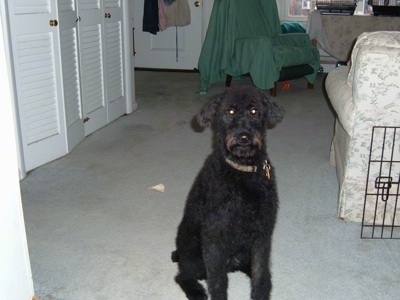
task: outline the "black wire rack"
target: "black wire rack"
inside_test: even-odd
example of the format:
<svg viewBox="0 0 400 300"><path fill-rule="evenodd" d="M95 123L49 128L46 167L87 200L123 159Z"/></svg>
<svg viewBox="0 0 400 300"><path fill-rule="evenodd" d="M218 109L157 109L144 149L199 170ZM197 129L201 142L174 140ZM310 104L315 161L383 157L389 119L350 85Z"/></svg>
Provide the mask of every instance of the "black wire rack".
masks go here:
<svg viewBox="0 0 400 300"><path fill-rule="evenodd" d="M400 205L399 201L400 175L400 127L378 126L374 126L372 131L369 160L362 221L361 238L370 239L400 239Z"/></svg>

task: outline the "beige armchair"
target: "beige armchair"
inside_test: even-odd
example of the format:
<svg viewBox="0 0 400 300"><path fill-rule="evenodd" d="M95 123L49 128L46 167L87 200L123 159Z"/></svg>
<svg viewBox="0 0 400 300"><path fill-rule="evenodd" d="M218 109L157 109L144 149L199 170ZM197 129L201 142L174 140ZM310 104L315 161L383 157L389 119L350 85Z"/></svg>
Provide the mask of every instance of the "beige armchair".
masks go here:
<svg viewBox="0 0 400 300"><path fill-rule="evenodd" d="M388 222L389 213L398 212L396 223L400 222L400 201L397 205L394 201L384 201L384 194L389 190L379 190L375 181L376 177L392 176L396 185L392 184L391 194L399 193L398 186L400 169L399 164L395 163L384 162L380 167L373 165L369 168L372 127L377 126L400 126L400 32L379 31L360 34L352 51L351 60L347 66L338 67L328 74L325 85L328 97L337 115L331 150L331 163L336 166L339 184L339 195L338 216L348 221L362 221L364 215L364 222L380 222L384 217ZM372 146L373 157L382 153L382 144L393 149L392 156L384 160L400 160L400 129L389 138L384 142L380 136L376 140L377 144ZM367 199L367 205L364 213L364 203L366 192L367 177L369 178L368 187L368 192L380 194ZM397 139L397 144L392 142Z"/></svg>

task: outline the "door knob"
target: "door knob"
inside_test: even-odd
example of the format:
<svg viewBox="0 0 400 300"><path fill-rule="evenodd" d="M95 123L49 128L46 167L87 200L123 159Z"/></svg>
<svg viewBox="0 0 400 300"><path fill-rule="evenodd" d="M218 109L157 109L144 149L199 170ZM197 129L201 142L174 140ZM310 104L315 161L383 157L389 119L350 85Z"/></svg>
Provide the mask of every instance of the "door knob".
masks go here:
<svg viewBox="0 0 400 300"><path fill-rule="evenodd" d="M56 20L50 20L49 23L50 26L58 26L58 21Z"/></svg>
<svg viewBox="0 0 400 300"><path fill-rule="evenodd" d="M194 4L195 7L197 7L201 6L201 2L199 1L195 1Z"/></svg>

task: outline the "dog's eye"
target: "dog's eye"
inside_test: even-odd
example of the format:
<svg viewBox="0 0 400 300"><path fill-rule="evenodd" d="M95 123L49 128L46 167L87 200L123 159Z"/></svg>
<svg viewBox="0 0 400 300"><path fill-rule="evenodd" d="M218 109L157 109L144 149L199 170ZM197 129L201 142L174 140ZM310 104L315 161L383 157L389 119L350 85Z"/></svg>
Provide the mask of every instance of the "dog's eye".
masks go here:
<svg viewBox="0 0 400 300"><path fill-rule="evenodd" d="M231 108L233 109L229 109L228 112L228 114L232 116L235 115L236 112L235 109Z"/></svg>
<svg viewBox="0 0 400 300"><path fill-rule="evenodd" d="M251 115L257 115L258 111L257 109L253 108L250 110Z"/></svg>

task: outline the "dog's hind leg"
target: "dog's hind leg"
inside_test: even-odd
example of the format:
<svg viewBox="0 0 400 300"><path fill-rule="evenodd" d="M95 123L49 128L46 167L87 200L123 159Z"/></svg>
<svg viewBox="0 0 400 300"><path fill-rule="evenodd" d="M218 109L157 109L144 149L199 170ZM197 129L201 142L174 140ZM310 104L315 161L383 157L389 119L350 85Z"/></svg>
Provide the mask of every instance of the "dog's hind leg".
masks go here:
<svg viewBox="0 0 400 300"><path fill-rule="evenodd" d="M202 258L201 245L197 230L198 226L193 225L191 218L185 215L178 229L178 234L176 240L176 250L172 253L171 257L174 262L178 262L178 273L175 278L175 280L180 286L185 293L188 299L193 300L207 300L207 295L203 286L198 281L206 278L206 274Z"/></svg>
<svg viewBox="0 0 400 300"><path fill-rule="evenodd" d="M203 267L199 267L199 263L185 259L181 258L179 260L179 274L175 277L175 281L179 284L181 288L185 293L189 300L207 300L207 295L204 288L197 280L205 278L205 274L204 269L202 272Z"/></svg>

